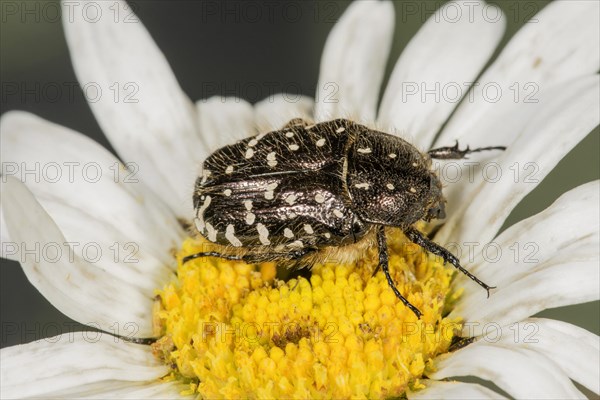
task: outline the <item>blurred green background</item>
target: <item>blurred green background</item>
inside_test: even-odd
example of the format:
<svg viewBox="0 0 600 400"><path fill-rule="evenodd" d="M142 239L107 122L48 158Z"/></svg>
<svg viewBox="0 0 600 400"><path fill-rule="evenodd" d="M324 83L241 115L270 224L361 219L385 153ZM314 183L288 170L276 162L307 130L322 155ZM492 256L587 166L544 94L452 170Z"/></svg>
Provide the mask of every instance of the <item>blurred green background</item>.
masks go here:
<svg viewBox="0 0 600 400"><path fill-rule="evenodd" d="M291 13L287 20L277 11L272 18L263 17L254 22L232 17L204 16L216 2L151 0L131 4L168 59L183 89L193 101L216 93L208 93L202 82L216 82L228 88L228 95L236 94L252 102L258 101L266 95L249 89L256 83L280 82L283 88L292 87L306 95L313 96L318 77L320 56L327 34L348 3L339 1L295 2L302 16ZM56 16L57 2L20 1L12 2L3 0L0 37L0 77L3 85L16 82L28 85L57 83L76 83L60 21ZM39 339L38 327L52 321L62 325L69 320L47 302L28 282L17 263L3 260L0 270L2 339L1 347ZM600 178L599 133L597 128L568 155L546 179L513 211L505 227L546 208L562 193L581 184ZM74 97L61 96L55 100L43 98L38 100L28 97L25 102L17 96L2 95L1 113L14 109L26 110L83 133L112 150L95 121L80 91L76 89ZM388 76L399 54L424 21L443 1L413 2L422 14L402 15L400 2L396 2L396 31L387 70ZM576 324L596 333L600 333L600 302L544 311L541 316L560 319ZM535 13L548 1L494 1L506 14L508 27L500 47ZM7 6L10 2L35 11L25 15L9 15ZM17 323L20 333L7 335L4 328L6 323ZM240 9L240 3L228 1L228 7ZM73 322L73 329L81 328Z"/></svg>

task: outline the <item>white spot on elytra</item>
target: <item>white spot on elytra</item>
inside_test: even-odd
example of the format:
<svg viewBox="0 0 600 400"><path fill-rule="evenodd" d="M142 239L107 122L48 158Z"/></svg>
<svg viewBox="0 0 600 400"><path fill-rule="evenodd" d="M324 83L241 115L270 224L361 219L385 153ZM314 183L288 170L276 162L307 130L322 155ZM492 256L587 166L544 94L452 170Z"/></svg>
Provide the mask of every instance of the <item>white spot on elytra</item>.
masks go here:
<svg viewBox="0 0 600 400"><path fill-rule="evenodd" d="M209 223L207 221L206 226L207 232L207 236L208 240L212 242L216 242L217 236L217 232L215 228Z"/></svg>
<svg viewBox="0 0 600 400"><path fill-rule="evenodd" d="M256 217L254 213L250 212L249 211L246 215L245 220L248 225L252 225L254 222Z"/></svg>
<svg viewBox="0 0 600 400"><path fill-rule="evenodd" d="M283 233L286 238L290 238L290 239L294 237L294 234L291 229L287 228L285 228Z"/></svg>
<svg viewBox="0 0 600 400"><path fill-rule="evenodd" d="M233 224L229 224L226 228L225 238L234 246L237 247L241 247L242 245L241 241L235 236L235 232Z"/></svg>
<svg viewBox="0 0 600 400"><path fill-rule="evenodd" d="M362 154L370 154L372 152L370 147L369 149L368 147L366 148L361 148L357 149L358 152Z"/></svg>
<svg viewBox="0 0 600 400"><path fill-rule="evenodd" d="M194 219L194 223L196 228L198 232L203 233L204 233L205 225L203 219L197 217L195 218Z"/></svg>
<svg viewBox="0 0 600 400"><path fill-rule="evenodd" d="M276 166L277 164L276 157L276 153L274 152L270 152L267 156L267 164L272 167Z"/></svg>
<svg viewBox="0 0 600 400"><path fill-rule="evenodd" d="M327 231L324 235L327 239L331 238L331 234L328 232Z"/></svg>
<svg viewBox="0 0 600 400"><path fill-rule="evenodd" d="M392 184L390 183L389 183L385 186L389 189L392 190L396 187Z"/></svg>
<svg viewBox="0 0 600 400"><path fill-rule="evenodd" d="M345 131L345 128L343 127L341 127L337 129L336 132L336 133L340 133Z"/></svg>
<svg viewBox="0 0 600 400"><path fill-rule="evenodd" d="M204 219L204 212L209 206L211 202L211 197L207 195L202 206L198 209L197 214L196 227L200 233L204 233L206 226Z"/></svg>
<svg viewBox="0 0 600 400"><path fill-rule="evenodd" d="M209 170L203 170L202 175L201 185L202 184L204 184L207 180L210 175L211 175L211 171Z"/></svg>
<svg viewBox="0 0 600 400"><path fill-rule="evenodd" d="M296 144L292 144L288 146L290 150L295 151L299 149L299 146Z"/></svg>
<svg viewBox="0 0 600 400"><path fill-rule="evenodd" d="M294 212L290 212L288 215L289 218L292 219L290 218L294 218L298 215Z"/></svg>
<svg viewBox="0 0 600 400"><path fill-rule="evenodd" d="M415 162L413 162L412 165L413 167L417 167L419 165Z"/></svg>
<svg viewBox="0 0 600 400"><path fill-rule="evenodd" d="M268 228L267 230L266 226L259 222L256 226L257 230L259 234L259 238L260 242L264 245L268 245L272 242L268 239L269 233Z"/></svg>
<svg viewBox="0 0 600 400"><path fill-rule="evenodd" d="M227 174L231 174L233 172L234 168L232 165L230 165L226 168L225 173Z"/></svg>
<svg viewBox="0 0 600 400"><path fill-rule="evenodd" d="M324 138L320 138L322 139L317 140L316 145L319 147L321 147L325 145L326 141Z"/></svg>
<svg viewBox="0 0 600 400"><path fill-rule="evenodd" d="M250 159L254 154L254 150L252 148L248 148L245 154L245 158L248 159Z"/></svg>
<svg viewBox="0 0 600 400"><path fill-rule="evenodd" d="M325 198L321 193L317 193L315 196L315 201L318 203L324 203L325 199Z"/></svg>
<svg viewBox="0 0 600 400"><path fill-rule="evenodd" d="M246 209L247 210L249 211L252 210L253 204L254 203L250 200L246 200L243 202Z"/></svg>
<svg viewBox="0 0 600 400"><path fill-rule="evenodd" d="M289 138L292 138L294 135L295 134L291 131L289 131L285 133L285 136Z"/></svg>
<svg viewBox="0 0 600 400"><path fill-rule="evenodd" d="M230 189L225 189L223 192L224 195L226 196L230 196L232 192L232 190Z"/></svg>
<svg viewBox="0 0 600 400"><path fill-rule="evenodd" d="M334 215L340 218L344 217L343 216L343 213L339 210L335 209L333 212Z"/></svg>
<svg viewBox="0 0 600 400"><path fill-rule="evenodd" d="M258 141L255 137L255 139L253 139L248 142L248 146L250 147L254 147L257 143L258 145Z"/></svg>
<svg viewBox="0 0 600 400"><path fill-rule="evenodd" d="M388 156L393 159L397 157L397 154L393 153L390 153Z"/></svg>
<svg viewBox="0 0 600 400"><path fill-rule="evenodd" d="M278 184L279 183L272 183L267 185L265 195L264 194L266 200L272 200L274 197L274 189L277 188Z"/></svg>
<svg viewBox="0 0 600 400"><path fill-rule="evenodd" d="M314 232L314 231L311 225L309 224L304 224L303 229L304 227L305 232L309 234L313 234Z"/></svg>
<svg viewBox="0 0 600 400"><path fill-rule="evenodd" d="M288 204L293 205L295 202L297 198L297 196L293 194L291 194L287 196L285 200Z"/></svg>
<svg viewBox="0 0 600 400"><path fill-rule="evenodd" d="M369 183L361 183L353 185L357 188L362 189L360 188L365 189L369 189L370 186Z"/></svg>
<svg viewBox="0 0 600 400"><path fill-rule="evenodd" d="M297 240L293 242L287 245L289 246L287 247L294 248L300 249L304 247L303 241Z"/></svg>
<svg viewBox="0 0 600 400"><path fill-rule="evenodd" d="M413 187L412 186L409 190L411 191L409 192L416 193L417 192L415 188Z"/></svg>

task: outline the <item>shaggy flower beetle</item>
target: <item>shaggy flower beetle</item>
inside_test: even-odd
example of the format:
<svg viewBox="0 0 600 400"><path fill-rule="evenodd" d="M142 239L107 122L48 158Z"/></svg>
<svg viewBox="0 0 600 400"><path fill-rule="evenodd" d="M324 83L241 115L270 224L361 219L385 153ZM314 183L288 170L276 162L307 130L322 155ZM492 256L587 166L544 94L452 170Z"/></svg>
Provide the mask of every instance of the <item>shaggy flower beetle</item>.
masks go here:
<svg viewBox="0 0 600 400"><path fill-rule="evenodd" d="M218 246L219 251L204 252L185 257L184 262L198 257L212 256L252 263L275 261L288 267L311 265L328 257L347 262L361 256L370 246L378 245L379 264L396 296L420 318L421 312L399 293L389 273L385 226L399 227L408 239L451 264L488 291L492 288L464 269L456 257L443 247L431 241L413 226L418 221L445 218L441 180L431 168L431 159L460 159L471 153L486 150L504 150L500 147L459 150L458 146L438 148L424 153L399 137L373 130L347 119L340 119L313 124L295 118L281 129L245 139L217 150L204 161L202 174L196 182L193 198L196 213L195 226L201 235Z"/></svg>

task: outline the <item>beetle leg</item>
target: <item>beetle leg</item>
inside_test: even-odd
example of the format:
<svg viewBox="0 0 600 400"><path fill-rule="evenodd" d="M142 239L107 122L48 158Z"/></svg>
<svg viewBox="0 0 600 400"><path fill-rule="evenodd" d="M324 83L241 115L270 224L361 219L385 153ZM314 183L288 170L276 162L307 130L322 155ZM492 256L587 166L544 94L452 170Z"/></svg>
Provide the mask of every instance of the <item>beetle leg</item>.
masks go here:
<svg viewBox="0 0 600 400"><path fill-rule="evenodd" d="M434 255L440 256L447 262L451 264L460 271L478 284L486 290L489 298L491 288L492 289L497 288L486 284L461 266L457 258L445 248L431 241L425 237L417 229L410 227L403 231L408 238L408 239Z"/></svg>
<svg viewBox="0 0 600 400"><path fill-rule="evenodd" d="M242 261L242 257L240 256L223 254L218 252L210 251L212 252L203 252L192 254L183 258L182 263L185 263L194 259L204 257L215 257L222 258L228 260L238 261Z"/></svg>
<svg viewBox="0 0 600 400"><path fill-rule="evenodd" d="M256 253L251 253L247 254L243 257L243 261L249 263L257 263L269 261L286 260L295 260L299 259L308 254L317 250L311 247L307 247L302 249L294 250L284 253L273 252L273 253L266 252Z"/></svg>
<svg viewBox="0 0 600 400"><path fill-rule="evenodd" d="M375 276L379 271L381 269L381 265L378 264L376 268L374 270L371 276L371 278L375 277Z"/></svg>
<svg viewBox="0 0 600 400"><path fill-rule="evenodd" d="M429 156L434 159L464 159L467 155L472 153L485 151L492 150L505 150L507 147L501 146L484 147L475 149L470 149L468 145L466 149L462 150L459 149L458 140L455 145L451 147L443 147L432 149L428 151Z"/></svg>
<svg viewBox="0 0 600 400"><path fill-rule="evenodd" d="M388 283L390 287L394 293L405 306L407 307L420 319L422 313L413 305L400 293L392 279L389 271L389 267L386 238L385 234L385 230L382 225L377 232L377 237L379 252L379 263L378 268L381 267L386 277Z"/></svg>
<svg viewBox="0 0 600 400"><path fill-rule="evenodd" d="M250 264L276 260L286 259L293 260L298 259L309 253L310 253L316 250L313 248L307 248L300 250L295 250L284 254L280 253L268 253L246 254L242 256L236 255L230 255L213 251L207 252L201 252L189 255L183 258L182 263L185 263L194 259L204 257L213 257L236 261L243 261Z"/></svg>
<svg viewBox="0 0 600 400"><path fill-rule="evenodd" d="M294 260L302 257L315 250L311 248L300 250L296 250L285 254L277 253L246 254L242 256L221 253L214 251L209 251L198 253L188 255L190 256L183 257L182 263L184 264L189 261L202 257L215 257L233 261L243 261L249 264L254 264L267 261L278 260L284 258Z"/></svg>

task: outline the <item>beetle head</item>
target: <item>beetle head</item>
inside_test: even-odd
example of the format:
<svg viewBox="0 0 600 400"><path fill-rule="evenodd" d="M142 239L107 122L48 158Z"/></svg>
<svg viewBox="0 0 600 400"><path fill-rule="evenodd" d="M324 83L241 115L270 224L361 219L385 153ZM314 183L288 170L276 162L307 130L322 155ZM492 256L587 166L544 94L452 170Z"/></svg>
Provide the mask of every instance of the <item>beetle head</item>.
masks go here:
<svg viewBox="0 0 600 400"><path fill-rule="evenodd" d="M427 196L429 199L428 204L426 208L427 210L425 215L423 219L429 222L433 219L443 219L446 217L445 210L445 205L446 201L442 193L442 187L440 182L436 175L432 173L430 180L430 188L429 192Z"/></svg>

